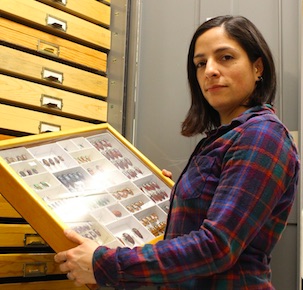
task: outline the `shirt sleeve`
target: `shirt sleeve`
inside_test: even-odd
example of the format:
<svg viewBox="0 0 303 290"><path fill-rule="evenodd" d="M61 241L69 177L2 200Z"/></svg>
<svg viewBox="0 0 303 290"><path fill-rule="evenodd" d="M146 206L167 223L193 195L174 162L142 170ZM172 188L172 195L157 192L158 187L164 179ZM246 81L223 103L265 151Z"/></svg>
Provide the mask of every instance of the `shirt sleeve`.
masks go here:
<svg viewBox="0 0 303 290"><path fill-rule="evenodd" d="M245 127L233 141L229 140L231 145L226 152L222 161L222 170L219 182L206 218L198 231L193 231L185 235L169 240L160 241L153 245L149 244L131 249L127 248L109 249L100 246L94 253L94 271L97 282L101 285L109 284L115 286L139 285L177 283L196 277L206 277L226 270L233 266L243 251L251 242L273 213L274 208L277 212L276 217L281 213L289 214L289 199L283 203L283 195L288 189L292 196L296 188L298 165L298 159L295 147L286 130L281 124L273 122L261 122ZM268 229L266 239L272 240L277 239L281 231L279 218L273 217L272 225ZM264 251L271 251L271 243L268 241L268 248Z"/></svg>

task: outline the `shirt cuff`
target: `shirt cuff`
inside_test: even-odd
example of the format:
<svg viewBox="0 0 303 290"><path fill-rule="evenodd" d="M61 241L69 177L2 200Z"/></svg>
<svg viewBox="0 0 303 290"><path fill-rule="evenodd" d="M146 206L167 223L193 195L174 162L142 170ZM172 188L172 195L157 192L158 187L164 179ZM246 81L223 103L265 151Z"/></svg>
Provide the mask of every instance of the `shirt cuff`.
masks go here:
<svg viewBox="0 0 303 290"><path fill-rule="evenodd" d="M118 271L116 261L116 250L103 246L99 246L95 251L93 257L93 266L94 274L97 284L101 286L113 286L118 285Z"/></svg>

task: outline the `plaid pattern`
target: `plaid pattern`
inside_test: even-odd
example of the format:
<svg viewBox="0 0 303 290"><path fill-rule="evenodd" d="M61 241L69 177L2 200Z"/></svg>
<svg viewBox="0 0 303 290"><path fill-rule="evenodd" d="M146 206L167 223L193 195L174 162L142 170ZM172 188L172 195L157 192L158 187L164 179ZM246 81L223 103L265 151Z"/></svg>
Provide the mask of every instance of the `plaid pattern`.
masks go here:
<svg viewBox="0 0 303 290"><path fill-rule="evenodd" d="M93 263L96 280L102 285L109 284L131 289L140 285L162 285L161 289L194 289L217 290L234 289L265 290L274 289L271 283L270 255L285 227L297 188L299 165L299 159L296 148L289 133L276 116L269 105L249 109L231 123L211 132L198 144L173 189L171 197L171 205L165 239L154 245L148 245L132 249L125 248L109 249L101 246L95 251Z"/></svg>

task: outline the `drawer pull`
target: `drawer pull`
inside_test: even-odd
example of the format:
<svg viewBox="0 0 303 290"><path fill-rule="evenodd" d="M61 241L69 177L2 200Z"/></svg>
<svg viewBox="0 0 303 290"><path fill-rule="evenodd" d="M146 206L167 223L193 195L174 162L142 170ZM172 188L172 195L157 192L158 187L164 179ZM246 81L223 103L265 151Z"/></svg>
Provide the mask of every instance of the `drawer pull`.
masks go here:
<svg viewBox="0 0 303 290"><path fill-rule="evenodd" d="M53 2L59 3L65 6L66 6L67 2L67 0L53 0Z"/></svg>
<svg viewBox="0 0 303 290"><path fill-rule="evenodd" d="M54 44L49 43L39 39L37 47L37 51L42 53L54 56L59 57L59 46L58 46Z"/></svg>
<svg viewBox="0 0 303 290"><path fill-rule="evenodd" d="M53 109L62 110L63 104L63 103L62 99L57 98L42 94L41 97L40 102L41 100L41 105L42 107L46 107L50 109Z"/></svg>
<svg viewBox="0 0 303 290"><path fill-rule="evenodd" d="M25 263L23 266L23 277L35 277L46 276L47 272L47 264L45 263L38 262L36 263Z"/></svg>
<svg viewBox="0 0 303 290"><path fill-rule="evenodd" d="M43 68L42 71L42 79L62 84L63 82L63 73L55 71L49 69Z"/></svg>
<svg viewBox="0 0 303 290"><path fill-rule="evenodd" d="M24 246L27 247L42 247L40 246L48 247L48 244L37 234L25 234L24 237Z"/></svg>
<svg viewBox="0 0 303 290"><path fill-rule="evenodd" d="M50 15L47 15L46 20L46 24L51 27L56 29L59 30L66 32L67 30L67 22L63 20L56 18Z"/></svg>
<svg viewBox="0 0 303 290"><path fill-rule="evenodd" d="M61 126L60 125L56 125L43 122L40 122L39 127L39 131L40 133L53 132L57 132L61 130Z"/></svg>

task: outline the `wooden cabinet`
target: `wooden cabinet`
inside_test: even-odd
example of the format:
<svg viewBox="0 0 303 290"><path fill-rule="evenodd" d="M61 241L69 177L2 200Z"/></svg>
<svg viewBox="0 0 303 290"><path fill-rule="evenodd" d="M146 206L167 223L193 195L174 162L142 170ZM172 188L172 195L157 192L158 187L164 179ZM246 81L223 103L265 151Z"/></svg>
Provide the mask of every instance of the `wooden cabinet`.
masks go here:
<svg viewBox="0 0 303 290"><path fill-rule="evenodd" d="M97 47L105 49L110 49L111 32L108 29L86 20L68 13L64 11L34 0L1 0L1 8L0 12L5 16L24 22L30 25L35 26L41 30L48 31L50 32L66 38L70 38L77 42L84 43L89 46ZM91 2L97 2L96 0L92 0ZM99 1L100 6L102 5Z"/></svg>
<svg viewBox="0 0 303 290"><path fill-rule="evenodd" d="M2 117L0 128L0 133L19 136L18 132L22 134L37 134L43 132L36 124L41 122L54 125L54 130L84 126L90 123L96 124L107 122L107 98L108 94L107 57L110 47L111 35L110 28L110 3L93 0L63 0L59 1L47 0L40 1L30 0L2 0L0 4L0 71L0 97ZM49 126L48 131L53 129Z"/></svg>
<svg viewBox="0 0 303 290"><path fill-rule="evenodd" d="M22 283L18 282L14 283L0 284L0 289L3 290L42 290L40 289L47 290L52 290L56 289L61 290L85 290L89 289L85 286L80 287L76 287L72 281L56 280L58 281L51 280L50 281L44 282L40 282Z"/></svg>
<svg viewBox="0 0 303 290"><path fill-rule="evenodd" d="M111 33L110 29L111 11L110 1L81 0L0 0L0 114L1 118L0 129L0 140L12 138L16 136L33 135L51 131L62 131L107 122L107 108L108 84L107 69L108 53L111 47ZM65 274L61 273L53 259L54 251L7 201L4 197L0 194L0 289L10 290L35 289L40 290L89 289L85 287L76 288L72 282L67 280Z"/></svg>
<svg viewBox="0 0 303 290"><path fill-rule="evenodd" d="M86 97L87 96L48 86L15 77L4 75L0 75L0 98L8 103L11 103L20 106L25 106L39 110L43 110L50 114L55 114L60 113L65 116L72 116L80 120L84 119L94 122L105 122L107 119L107 102L99 99ZM40 121L48 120L48 118L44 118ZM34 129L36 131L36 125Z"/></svg>
<svg viewBox="0 0 303 290"><path fill-rule="evenodd" d="M59 60L65 61L77 65L81 65L89 69L101 72L106 73L107 63L107 55L106 53L65 39L57 36L13 21L9 19L0 18L0 39L7 44L15 45L33 52L37 52L43 55L49 56Z"/></svg>
<svg viewBox="0 0 303 290"><path fill-rule="evenodd" d="M73 91L98 97L107 97L107 87L108 85L106 77L60 63L41 57L15 49L4 46L3 45L0 50L0 57L1 69L8 74L12 74L30 80L70 91Z"/></svg>

